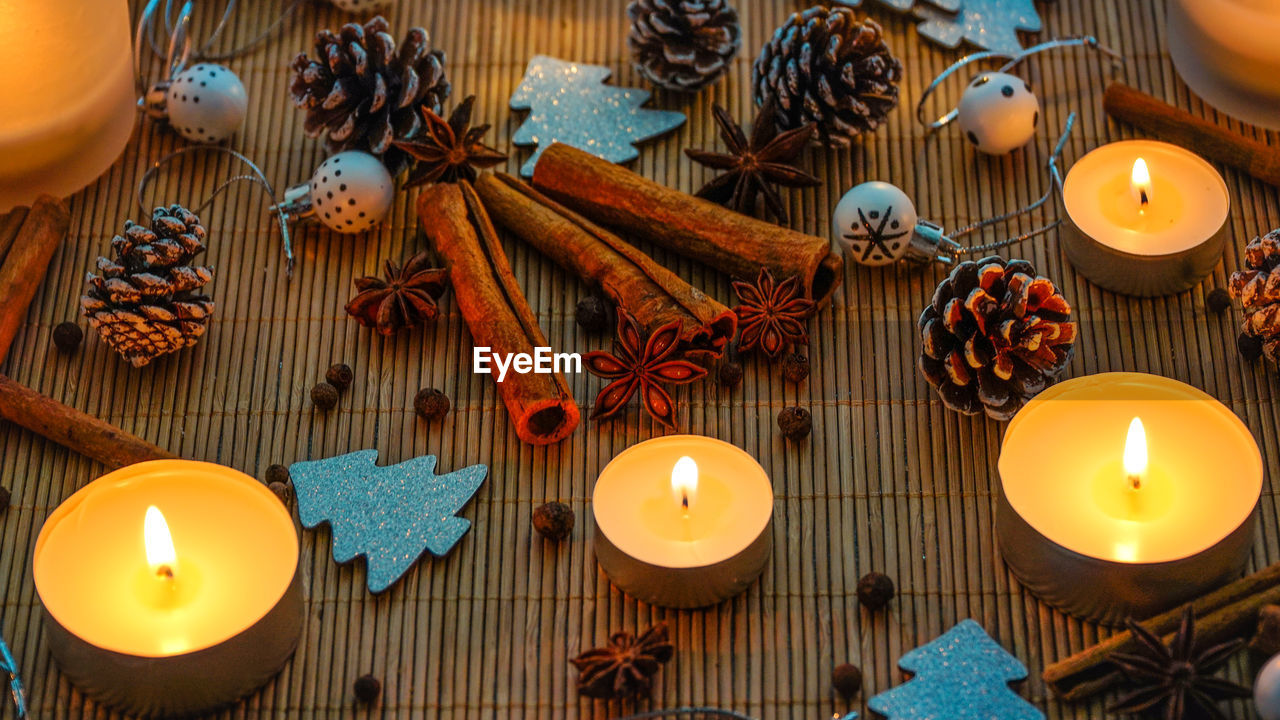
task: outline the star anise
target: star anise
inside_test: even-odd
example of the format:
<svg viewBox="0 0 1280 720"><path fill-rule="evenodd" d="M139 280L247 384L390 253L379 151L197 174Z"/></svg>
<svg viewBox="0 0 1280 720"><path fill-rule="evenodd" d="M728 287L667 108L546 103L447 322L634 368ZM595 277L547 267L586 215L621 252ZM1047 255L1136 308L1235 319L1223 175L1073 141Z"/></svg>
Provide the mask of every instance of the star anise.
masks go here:
<svg viewBox="0 0 1280 720"><path fill-rule="evenodd" d="M1165 720L1206 717L1215 720L1228 720L1217 704L1226 699L1251 697L1250 689L1221 678L1213 677L1212 673L1243 646L1244 640L1236 639L1198 651L1195 645L1194 618L1191 605L1184 607L1180 628L1167 648L1158 637L1132 620L1125 621L1134 639L1140 646L1134 654L1114 653L1109 658L1125 675L1135 689L1121 697L1107 710L1118 713L1140 713L1158 708L1159 716Z"/></svg>
<svg viewBox="0 0 1280 720"><path fill-rule="evenodd" d="M492 167L506 160L506 155L480 142L490 128L488 124L470 127L470 123L475 96L468 96L452 111L447 121L425 106L420 109L426 122L423 131L412 140L395 141L395 145L409 154L415 161L405 187L441 182L454 183L461 179L474 182L477 176L476 168Z"/></svg>
<svg viewBox="0 0 1280 720"><path fill-rule="evenodd" d="M638 390L649 414L665 426L675 428L675 403L661 383L684 384L706 377L707 370L687 360L673 358L680 340L681 323L677 320L660 327L647 340L642 339L638 323L628 314L619 308L617 337L612 352L592 351L583 355L584 364L591 374L614 381L604 387L597 396L592 419L606 418L618 413Z"/></svg>
<svg viewBox="0 0 1280 720"><path fill-rule="evenodd" d="M664 663L673 657L674 646L670 643L666 624L660 622L647 630L637 638L626 631L613 634L605 647L586 651L570 661L579 671L577 685L580 695L600 699L621 699L651 692L652 678Z"/></svg>
<svg viewBox="0 0 1280 720"><path fill-rule="evenodd" d="M817 125L810 124L778 134L772 98L761 108L754 121L750 141L724 108L713 104L714 117L729 153L725 154L696 149L685 149L687 156L703 165L726 172L707 183L697 192L698 196L727 206L736 211L749 215L754 214L757 195L763 194L767 210L785 224L789 217L774 184L789 187L809 187L821 184L819 179L793 166L794 160L799 156L814 134Z"/></svg>
<svg viewBox="0 0 1280 720"><path fill-rule="evenodd" d="M380 334L389 336L406 327L421 325L436 319L438 315L436 301L444 292L448 276L446 270L428 267L428 254L421 253L411 258L402 269L387 259L385 267L385 279L374 276L362 277L353 281L358 291L355 297L345 306L345 310L363 326L376 328Z"/></svg>
<svg viewBox="0 0 1280 720"><path fill-rule="evenodd" d="M731 284L741 303L733 309L738 316L740 329L739 352L747 352L757 349L771 359L779 358L791 345L804 345L809 343L804 321L815 311L816 304L801 294L799 277L793 276L777 284L768 268L762 268L754 285L744 281L735 281Z"/></svg>

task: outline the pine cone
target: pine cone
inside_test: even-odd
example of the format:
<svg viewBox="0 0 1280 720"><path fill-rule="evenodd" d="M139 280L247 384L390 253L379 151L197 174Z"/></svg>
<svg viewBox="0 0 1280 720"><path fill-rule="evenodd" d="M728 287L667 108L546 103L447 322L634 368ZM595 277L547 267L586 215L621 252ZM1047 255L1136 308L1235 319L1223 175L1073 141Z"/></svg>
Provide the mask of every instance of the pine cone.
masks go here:
<svg viewBox="0 0 1280 720"><path fill-rule="evenodd" d="M874 131L898 102L898 83L903 75L902 65L883 42L881 26L870 20L858 21L852 10L842 7L814 7L792 16L763 48L753 67L753 82L756 104L762 106L771 97L776 98L779 129L788 130L816 122L821 141L828 146L847 146L850 140L863 132Z"/></svg>
<svg viewBox="0 0 1280 720"><path fill-rule="evenodd" d="M932 303L918 318L924 346L918 364L929 383L937 389L946 407L970 415L983 411L996 420L1008 420L1029 400L1065 369L1072 356L1076 330L1069 304L1049 279L1037 276L1034 267L1026 261L992 257L960 263L935 291Z"/></svg>
<svg viewBox="0 0 1280 720"><path fill-rule="evenodd" d="M111 244L113 259L99 257L96 268L102 275L89 273L86 278L89 288L81 303L85 315L104 341L138 368L155 358L194 345L206 329L206 324L214 309L211 298L195 293L213 278L213 268L191 265L193 259L205 250L206 231L196 215L175 203L167 208L155 208L150 228L127 221L122 235L115 236Z"/></svg>
<svg viewBox="0 0 1280 720"><path fill-rule="evenodd" d="M727 71L740 46L741 32L737 12L726 0L631 0L627 9L631 24L628 43L635 66L640 73L656 85L671 90L693 92L708 86Z"/></svg>
<svg viewBox="0 0 1280 720"><path fill-rule="evenodd" d="M1234 272L1230 279L1230 290L1232 295L1241 301L1244 315L1242 334L1261 340L1263 354L1273 363L1280 363L1280 272L1276 271L1280 263L1280 229L1273 230L1262 237L1255 237L1247 244L1245 254L1245 269Z"/></svg>
<svg viewBox="0 0 1280 720"><path fill-rule="evenodd" d="M297 55L291 66L295 74L290 91L295 105L306 111L304 128L309 137L325 136L325 148L330 154L348 150L364 150L381 157L394 175L405 166L405 154L392 145L392 141L414 139L423 128L422 107L438 114L451 89L445 73L445 53L431 49L427 31L416 27L409 30L398 52L384 17L377 16L363 26L348 22L336 34L326 29L317 35L314 48L316 59L309 58L305 52Z"/></svg>

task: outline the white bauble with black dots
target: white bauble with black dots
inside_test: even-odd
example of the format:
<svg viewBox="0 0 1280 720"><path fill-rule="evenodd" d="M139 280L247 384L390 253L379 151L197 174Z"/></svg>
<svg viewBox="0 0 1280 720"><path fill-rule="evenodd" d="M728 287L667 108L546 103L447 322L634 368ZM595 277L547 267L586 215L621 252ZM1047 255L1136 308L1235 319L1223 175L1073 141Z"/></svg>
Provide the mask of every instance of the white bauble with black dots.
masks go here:
<svg viewBox="0 0 1280 720"><path fill-rule="evenodd" d="M165 106L169 124L186 139L202 143L217 143L229 138L243 123L246 116L248 100L244 85L235 73L225 66L209 63L199 63L178 73L169 84Z"/></svg>
<svg viewBox="0 0 1280 720"><path fill-rule="evenodd" d="M392 4L392 0L330 0L330 3L342 10L349 12L356 12L384 8Z"/></svg>
<svg viewBox="0 0 1280 720"><path fill-rule="evenodd" d="M390 209L394 198L394 184L391 176L380 160L369 153L358 151L346 151L330 157L317 168L309 183L312 208L317 219L332 230L342 233L358 233L369 229L382 220Z"/></svg>
<svg viewBox="0 0 1280 720"><path fill-rule="evenodd" d="M887 182L871 181L857 185L844 194L833 212L834 236L851 259L863 265L878 266L889 264L901 259L906 253L918 219L913 203L901 189Z"/></svg>
<svg viewBox="0 0 1280 720"><path fill-rule="evenodd" d="M1254 700L1256 709L1262 720L1280 720L1280 654L1271 658L1263 667L1254 681Z"/></svg>
<svg viewBox="0 0 1280 720"><path fill-rule="evenodd" d="M1041 107L1038 100L1024 79L1007 73L987 72L976 77L963 92L958 108L958 122L969 141L981 152L996 155L1005 154L1028 143L1034 135Z"/></svg>

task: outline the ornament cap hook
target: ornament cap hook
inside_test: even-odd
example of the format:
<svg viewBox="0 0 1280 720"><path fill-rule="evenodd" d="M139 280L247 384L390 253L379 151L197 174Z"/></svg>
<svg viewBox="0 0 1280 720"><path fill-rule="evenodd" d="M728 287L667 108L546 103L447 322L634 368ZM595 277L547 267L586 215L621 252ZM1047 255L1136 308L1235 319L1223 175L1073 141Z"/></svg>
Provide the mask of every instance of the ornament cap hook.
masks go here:
<svg viewBox="0 0 1280 720"><path fill-rule="evenodd" d="M949 267L955 264L965 248L949 237L940 225L922 219L917 221L903 257L907 260L922 263L936 262Z"/></svg>

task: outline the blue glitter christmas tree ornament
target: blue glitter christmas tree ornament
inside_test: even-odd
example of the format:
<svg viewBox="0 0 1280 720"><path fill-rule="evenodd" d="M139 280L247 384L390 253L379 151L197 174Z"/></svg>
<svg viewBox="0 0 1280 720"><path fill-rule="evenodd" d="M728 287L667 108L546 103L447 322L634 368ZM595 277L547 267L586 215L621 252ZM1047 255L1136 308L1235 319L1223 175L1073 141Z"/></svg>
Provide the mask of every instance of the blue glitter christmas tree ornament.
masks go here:
<svg viewBox="0 0 1280 720"><path fill-rule="evenodd" d="M898 667L914 676L910 681L868 699L868 708L893 720L1044 720L1044 714L1009 688L1008 683L1025 679L1028 673L1026 667L989 637L980 625L972 620L964 620L937 639L902 655Z"/></svg>
<svg viewBox="0 0 1280 720"><path fill-rule="evenodd" d="M439 557L449 552L469 529L472 523L454 515L472 498L489 472L486 465L474 465L443 475L435 475L437 457L428 454L393 466L377 467L378 450L365 450L332 458L294 463L290 468L302 525L312 528L327 521L332 528L333 559L341 564L363 554L367 563L367 585L370 592L380 593L401 577L427 550Z"/></svg>
<svg viewBox="0 0 1280 720"><path fill-rule="evenodd" d="M538 54L529 61L524 78L511 97L509 106L514 110L529 110L530 114L511 139L516 146L538 146L522 167L521 174L527 178L531 177L541 152L555 142L565 143L615 163L629 162L639 156L634 144L666 133L682 125L686 117L681 113L641 108L651 96L644 90L603 85L612 72L606 67L570 62Z"/></svg>
<svg viewBox="0 0 1280 720"><path fill-rule="evenodd" d="M921 35L947 47L954 48L965 40L981 48L1013 55L1024 49L1017 31L1040 32L1042 23L1032 0L963 0L957 13L949 13L927 5L917 5L913 13L923 21L917 26Z"/></svg>

